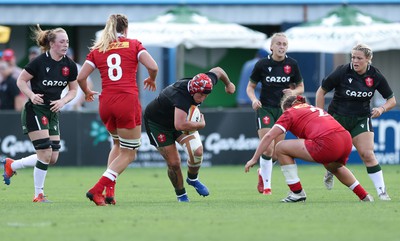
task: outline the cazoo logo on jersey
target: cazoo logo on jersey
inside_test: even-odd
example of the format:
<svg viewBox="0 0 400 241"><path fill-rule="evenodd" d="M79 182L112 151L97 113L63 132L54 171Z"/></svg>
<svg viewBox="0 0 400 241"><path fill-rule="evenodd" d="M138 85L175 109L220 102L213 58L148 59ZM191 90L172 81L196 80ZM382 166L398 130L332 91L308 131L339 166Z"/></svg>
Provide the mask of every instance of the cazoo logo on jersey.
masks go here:
<svg viewBox="0 0 400 241"><path fill-rule="evenodd" d="M14 157L18 154L27 153L35 153L35 150L30 140L17 140L17 137L14 135L8 135L1 139L0 140L0 146L1 150L0 152L10 157ZM61 147L60 152L63 152L65 149L65 141L61 139L60 145L61 143Z"/></svg>
<svg viewBox="0 0 400 241"><path fill-rule="evenodd" d="M58 86L65 87L67 85L68 81L54 80L43 80L42 83L45 86Z"/></svg>

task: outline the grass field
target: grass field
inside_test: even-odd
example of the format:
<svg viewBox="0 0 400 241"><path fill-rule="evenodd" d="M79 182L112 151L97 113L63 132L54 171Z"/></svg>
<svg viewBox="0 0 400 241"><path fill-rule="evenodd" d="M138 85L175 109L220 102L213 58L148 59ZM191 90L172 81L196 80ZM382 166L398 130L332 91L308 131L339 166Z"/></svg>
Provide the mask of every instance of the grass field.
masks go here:
<svg viewBox="0 0 400 241"><path fill-rule="evenodd" d="M200 179L210 188L210 197L200 197L192 187L186 187L191 203L178 203L164 168L129 168L119 177L116 190L117 206L97 207L85 197L85 193L98 179L105 168L78 168L50 167L44 192L53 203L32 203L33 192L32 169L21 170L13 179L10 186L0 185L0 240L9 241L85 240L90 241L115 240L162 241L250 241L267 240L282 241L286 240L353 241L368 241L373 240L396 241L400 240L400 166L383 166L388 191L393 201L387 202L377 200L373 203L363 203L349 190L336 180L334 190L327 191L323 185L322 180L324 169L319 165L301 165L299 169L299 174L308 197L306 203L279 203L286 195L288 190L279 167L275 166L273 172L273 196L264 196L257 193L256 186L257 181L256 168L245 174L243 166L220 166L201 169ZM348 166L354 172L361 184L377 199L376 193L364 166Z"/></svg>

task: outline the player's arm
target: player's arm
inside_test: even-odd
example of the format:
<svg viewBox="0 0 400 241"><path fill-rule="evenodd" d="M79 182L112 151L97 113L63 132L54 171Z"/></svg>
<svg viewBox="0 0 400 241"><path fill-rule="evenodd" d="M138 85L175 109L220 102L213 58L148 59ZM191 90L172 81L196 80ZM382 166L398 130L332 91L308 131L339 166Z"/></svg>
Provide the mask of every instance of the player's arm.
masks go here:
<svg viewBox="0 0 400 241"><path fill-rule="evenodd" d="M92 72L93 72L95 68L87 61L86 60L79 72L77 78L78 83L80 87L85 94L85 97L86 101L92 101L94 100L94 96L98 94L98 92L92 91L88 85L87 80L87 79Z"/></svg>
<svg viewBox="0 0 400 241"><path fill-rule="evenodd" d="M139 56L139 62L145 66L148 72L149 76L144 81L144 89L148 89L151 91L155 91L156 89L156 78L158 71L158 66L156 62L152 57L147 51L142 51Z"/></svg>
<svg viewBox="0 0 400 241"><path fill-rule="evenodd" d="M391 96L393 97L387 99L385 103L381 106L372 108L371 112L371 116L372 118L376 118L382 115L383 113L392 109L396 106L396 100L394 96Z"/></svg>
<svg viewBox="0 0 400 241"><path fill-rule="evenodd" d="M248 96L252 103L252 107L255 111L256 110L262 107L262 105L258 98L256 97L255 92L255 91L257 84L253 82L250 80L248 83L246 90L246 92Z"/></svg>
<svg viewBox="0 0 400 241"><path fill-rule="evenodd" d="M187 113L184 111L176 107L175 106L174 121L174 125L176 130L183 131L190 131L202 129L204 128L206 123L205 122L203 114L201 114L200 118L200 122L195 122L187 120Z"/></svg>
<svg viewBox="0 0 400 241"><path fill-rule="evenodd" d="M227 74L222 68L218 67L214 67L208 72L212 72L216 74L218 79L219 79L224 83L225 87L225 92L229 94L233 94L234 93L236 88L235 86L230 80Z"/></svg>
<svg viewBox="0 0 400 241"><path fill-rule="evenodd" d="M43 96L43 94L35 94L31 89L28 84L28 83L33 77L33 75L32 75L24 69L23 69L17 80L17 85L21 92L30 99L33 104L37 105L39 104L40 105L44 103Z"/></svg>
<svg viewBox="0 0 400 241"><path fill-rule="evenodd" d="M249 172L250 168L257 164L260 157L264 151L268 148L272 141L280 135L284 133L282 129L274 125L271 129L271 130L267 132L261 140L252 158L246 163L245 168L245 172Z"/></svg>
<svg viewBox="0 0 400 241"><path fill-rule="evenodd" d="M325 103L325 96L327 92L328 91L326 91L320 86L317 91L316 94L316 99L315 106L320 108L323 109L324 109Z"/></svg>

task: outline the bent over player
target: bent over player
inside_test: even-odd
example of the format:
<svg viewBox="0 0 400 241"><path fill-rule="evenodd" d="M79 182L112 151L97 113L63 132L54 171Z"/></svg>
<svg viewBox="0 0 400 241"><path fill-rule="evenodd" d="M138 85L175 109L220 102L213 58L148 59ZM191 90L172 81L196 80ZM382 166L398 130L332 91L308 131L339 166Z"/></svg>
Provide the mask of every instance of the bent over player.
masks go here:
<svg viewBox="0 0 400 241"><path fill-rule="evenodd" d="M146 127L146 131L152 145L156 147L159 152L167 162L168 170L168 176L175 190L178 202L188 202L189 200L184 185L181 167L181 160L176 146L175 141L179 143L188 155L187 165L188 169L186 182L195 188L199 195L208 196L209 192L208 188L199 181L198 175L203 159L203 146L198 132L197 131L192 134L184 134L183 131L189 131L198 130L204 128L206 124L202 114L200 122L187 121L188 111L191 105L199 105L206 99L219 79L225 84L225 89L226 93L231 94L235 92L235 85L231 83L228 76L224 70L218 66L205 73L198 74L191 79L185 78L178 81L162 90L158 97L148 104L145 110L144 119Z"/></svg>
<svg viewBox="0 0 400 241"><path fill-rule="evenodd" d="M276 137L288 131L292 132L299 139L283 140L276 144L275 151L285 179L290 191L287 197L281 200L283 202L297 202L306 200L306 194L298 176L296 163L294 159L297 158L311 162L315 162L323 164L325 168L335 175L339 180L356 194L360 200L370 202L374 199L367 193L351 172L345 166L352 148L351 137L349 133L330 115L322 109L306 104L304 96L288 96L282 103L282 107L283 113L272 128L262 139L253 156L245 165L245 172L248 172L250 168L256 164L260 156Z"/></svg>

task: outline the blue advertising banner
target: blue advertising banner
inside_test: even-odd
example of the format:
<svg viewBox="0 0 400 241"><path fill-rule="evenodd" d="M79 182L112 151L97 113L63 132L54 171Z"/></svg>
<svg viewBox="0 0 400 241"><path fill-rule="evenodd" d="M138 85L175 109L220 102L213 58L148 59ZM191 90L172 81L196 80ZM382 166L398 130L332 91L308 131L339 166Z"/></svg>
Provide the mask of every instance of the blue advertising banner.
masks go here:
<svg viewBox="0 0 400 241"><path fill-rule="evenodd" d="M256 132L255 115L251 109L203 109L207 125L200 133L204 148L204 158L203 162L204 166L221 165L244 165L252 156L259 142ZM60 114L61 143L62 147L59 160L57 165L68 166L97 166L106 165L108 155L112 142L97 113L65 112ZM374 145L376 157L381 164L400 164L400 111L391 111L384 114L379 118L373 120L375 139ZM16 159L29 155L35 152L33 147L27 136L22 134L20 119L20 114L15 112L0 112L1 125L0 130L0 154ZM142 144L138 152L138 158L130 165L135 166L166 166L161 156L150 143L144 130L142 136ZM363 163L354 147L348 163L356 164ZM184 151L180 149L182 164L185 165L187 156ZM286 138L295 138L289 132ZM298 161L298 164L307 164L303 161Z"/></svg>

